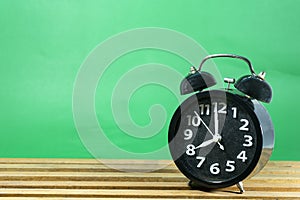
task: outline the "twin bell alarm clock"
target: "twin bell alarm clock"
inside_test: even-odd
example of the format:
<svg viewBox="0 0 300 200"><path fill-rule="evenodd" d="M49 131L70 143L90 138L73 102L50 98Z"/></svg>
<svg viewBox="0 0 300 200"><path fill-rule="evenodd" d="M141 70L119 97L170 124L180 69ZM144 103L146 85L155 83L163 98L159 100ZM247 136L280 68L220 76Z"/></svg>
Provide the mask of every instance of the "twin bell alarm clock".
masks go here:
<svg viewBox="0 0 300 200"><path fill-rule="evenodd" d="M180 86L180 91L182 95L192 93L177 109L172 117L169 127L168 136L169 147L171 155L178 169L190 180L189 185L193 188L197 188L206 190L220 188L237 185L241 193L244 192L242 181L256 174L263 168L270 158L274 145L274 128L270 117L267 111L261 102L270 103L272 96L272 90L270 85L266 81L264 72L256 74L250 61L246 57L230 54L215 54L207 56L203 59L198 69L192 67L189 74L185 77ZM250 74L237 79L231 77L223 78L227 86L225 89L209 89L217 83L212 74L201 70L203 65L207 60L220 57L224 57L237 59L245 61L250 70Z"/></svg>

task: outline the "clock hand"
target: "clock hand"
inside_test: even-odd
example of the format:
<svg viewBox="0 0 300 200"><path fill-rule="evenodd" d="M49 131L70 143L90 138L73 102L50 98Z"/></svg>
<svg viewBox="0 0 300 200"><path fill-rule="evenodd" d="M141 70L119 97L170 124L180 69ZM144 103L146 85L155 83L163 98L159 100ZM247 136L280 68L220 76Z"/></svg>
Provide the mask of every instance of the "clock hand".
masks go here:
<svg viewBox="0 0 300 200"><path fill-rule="evenodd" d="M195 114L203 124L211 135L214 137L214 134L212 132L202 119L199 114L195 111L194 112Z"/></svg>
<svg viewBox="0 0 300 200"><path fill-rule="evenodd" d="M218 113L217 104L216 104L214 112L214 117L215 123L214 121L215 125L215 136L219 138L218 142L220 149L224 150L224 146L222 144L221 145L219 141L221 140L221 137L219 133L219 126Z"/></svg>
<svg viewBox="0 0 300 200"><path fill-rule="evenodd" d="M212 139L205 141L199 145L194 148L196 149L200 148L210 145L212 143L217 142L214 137L213 139L212 137Z"/></svg>
<svg viewBox="0 0 300 200"><path fill-rule="evenodd" d="M219 125L218 114L217 105L216 103L214 111L214 115L215 129L215 135L219 135Z"/></svg>
<svg viewBox="0 0 300 200"><path fill-rule="evenodd" d="M213 137L212 139L205 141L196 147L194 148L196 149L200 148L205 147L211 144L211 143L218 142L220 138L220 136L215 136L217 137Z"/></svg>
<svg viewBox="0 0 300 200"><path fill-rule="evenodd" d="M214 137L219 136L219 135L214 136L216 135L214 134L213 134L211 130L209 128L201 118L199 114L195 111L194 112L195 114L200 120L206 128L210 134ZM219 146L221 150L224 150L224 146L218 142L216 143L219 145ZM221 140L221 137L217 137L218 139L218 141L219 141L220 138Z"/></svg>

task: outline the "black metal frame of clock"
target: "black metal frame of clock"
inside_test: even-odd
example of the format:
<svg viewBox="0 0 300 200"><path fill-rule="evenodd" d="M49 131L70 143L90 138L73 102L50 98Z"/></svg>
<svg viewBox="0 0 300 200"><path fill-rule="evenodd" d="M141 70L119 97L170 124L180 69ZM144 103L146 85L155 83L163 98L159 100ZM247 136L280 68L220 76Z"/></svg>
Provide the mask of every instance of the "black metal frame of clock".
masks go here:
<svg viewBox="0 0 300 200"><path fill-rule="evenodd" d="M240 189L240 193L244 191L241 181L254 175L262 169L270 158L274 145L274 128L270 117L267 111L259 101L270 102L272 97L272 91L270 86L264 79L265 73L256 74L249 60L245 57L229 54L216 54L205 57L200 65L199 70L192 68L190 74L181 82L181 93L185 94L200 91L196 94L191 96L180 105L175 112L170 122L168 138L170 151L175 164L186 177L191 180L190 186L200 188L210 189L221 188L237 184ZM252 74L248 76L244 76L235 83L236 90L232 90L229 85L226 89L202 91L216 83L212 75L206 72L202 72L201 68L206 60L218 57L227 57L236 58L246 61ZM225 80L228 84L235 82L234 79L226 78Z"/></svg>

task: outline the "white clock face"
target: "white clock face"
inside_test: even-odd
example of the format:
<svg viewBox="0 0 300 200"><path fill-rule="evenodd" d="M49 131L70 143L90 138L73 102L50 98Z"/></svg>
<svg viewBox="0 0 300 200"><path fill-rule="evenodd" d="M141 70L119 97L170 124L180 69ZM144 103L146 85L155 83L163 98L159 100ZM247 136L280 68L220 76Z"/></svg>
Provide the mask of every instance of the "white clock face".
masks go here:
<svg viewBox="0 0 300 200"><path fill-rule="evenodd" d="M261 130L257 119L253 111L251 111L251 104L247 105L248 104L234 95L227 93L227 98L221 98L220 92L211 92L211 97L206 93L198 94L198 101L192 101L196 98L191 98L183 103L180 108L175 114L172 120L169 132L170 151L178 167L187 177L205 187L217 188L218 187L224 187L235 184L248 176L254 168L260 156L262 143Z"/></svg>

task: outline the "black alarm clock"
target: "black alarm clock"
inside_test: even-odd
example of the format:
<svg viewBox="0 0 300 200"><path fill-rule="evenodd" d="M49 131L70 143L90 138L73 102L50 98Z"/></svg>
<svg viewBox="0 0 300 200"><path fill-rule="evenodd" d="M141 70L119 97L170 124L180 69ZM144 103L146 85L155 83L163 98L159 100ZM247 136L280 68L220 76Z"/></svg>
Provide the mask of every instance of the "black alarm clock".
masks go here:
<svg viewBox="0 0 300 200"><path fill-rule="evenodd" d="M246 57L230 54L215 54L207 56L203 59L198 70L192 67L189 73L181 83L180 88L181 94L187 94L194 93L179 106L172 117L169 128L168 137L170 152L175 163L179 170L190 180L189 185L194 188L207 189L223 188L236 184L241 192L244 192L242 181L258 173L265 165L269 159L273 150L274 144L274 128L270 117L267 111L259 101L269 103L272 98L272 91L271 87L265 80L265 73L256 74L250 61ZM203 64L209 59L219 57L227 57L239 59L244 61L248 64L251 74L241 77L236 82L234 78L225 78L224 80L228 85L225 89L209 90L208 88L216 84L214 77L208 72L201 71ZM230 88L230 84L234 84L235 89Z"/></svg>

